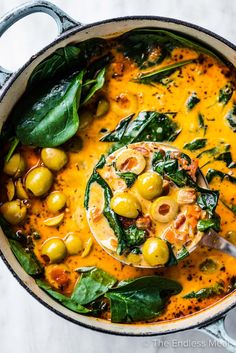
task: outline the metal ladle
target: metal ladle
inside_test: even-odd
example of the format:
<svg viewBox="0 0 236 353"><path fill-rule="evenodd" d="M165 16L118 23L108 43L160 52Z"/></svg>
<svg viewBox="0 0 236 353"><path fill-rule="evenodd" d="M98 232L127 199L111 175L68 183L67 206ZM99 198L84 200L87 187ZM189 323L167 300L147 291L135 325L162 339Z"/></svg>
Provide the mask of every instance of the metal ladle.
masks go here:
<svg viewBox="0 0 236 353"><path fill-rule="evenodd" d="M219 250L223 252L236 258L236 246L231 243L224 238L220 236L217 232L212 229L205 233L200 237L198 237L197 242L194 243L192 247L188 248L188 252L190 253L196 249L200 245L202 245ZM88 213L87 211L87 217L90 228L93 235L97 241L106 252L111 256L116 259L120 262L126 265L130 265L135 267L142 268L150 269L163 267L163 265L153 266L146 264L145 265L132 263L128 262L125 256L117 255L116 251L111 250L110 248L106 246L104 241L101 241L101 239L91 226ZM210 189L209 188L208 184L205 178L200 169L198 169L196 174L197 176L197 181L200 186L206 189ZM143 142L144 146L145 145L151 144L158 148L171 150L181 152L180 150L170 145L161 143ZM140 146L143 143L139 143ZM116 154L119 150L115 152Z"/></svg>

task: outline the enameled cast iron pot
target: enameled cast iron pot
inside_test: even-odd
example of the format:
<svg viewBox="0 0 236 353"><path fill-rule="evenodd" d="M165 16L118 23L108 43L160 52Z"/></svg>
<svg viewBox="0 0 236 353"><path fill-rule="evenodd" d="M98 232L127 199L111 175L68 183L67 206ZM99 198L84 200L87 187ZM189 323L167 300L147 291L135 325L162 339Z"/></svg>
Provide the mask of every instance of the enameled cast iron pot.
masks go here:
<svg viewBox="0 0 236 353"><path fill-rule="evenodd" d="M28 78L36 66L58 48L63 47L73 42L83 41L93 37L111 37L139 27L153 27L174 30L192 37L206 44L227 58L229 62L236 65L236 46L215 34L197 26L174 19L150 16L140 17L129 17L117 18L87 25L83 25L75 21L54 5L45 1L33 1L17 8L3 17L0 21L0 36L12 25L21 18L36 12L43 12L49 14L58 24L59 34L56 40L31 58L21 69L14 73L8 72L0 67L0 128L6 119L13 106L25 90ZM2 231L0 231L0 255L11 272L21 285L34 297L45 306L59 315L77 324L100 331L113 334L138 336L167 334L192 328L198 328L211 335L226 347L230 352L236 352L236 342L227 335L224 326L225 314L236 305L236 291L230 294L212 306L193 315L187 317L166 322L141 325L123 324L114 324L100 319L79 315L65 308L51 298L38 287L30 276L26 274L17 261L11 251L7 240Z"/></svg>

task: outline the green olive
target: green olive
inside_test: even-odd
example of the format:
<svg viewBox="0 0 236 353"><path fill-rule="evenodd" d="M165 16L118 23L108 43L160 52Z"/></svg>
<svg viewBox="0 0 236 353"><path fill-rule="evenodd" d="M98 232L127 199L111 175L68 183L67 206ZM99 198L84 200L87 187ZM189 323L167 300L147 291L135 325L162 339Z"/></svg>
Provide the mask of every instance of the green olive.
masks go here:
<svg viewBox="0 0 236 353"><path fill-rule="evenodd" d="M48 240L43 243L41 250L42 255L46 261L48 261L51 263L58 263L63 261L67 254L67 252L66 247L64 241L60 238L52 238Z"/></svg>
<svg viewBox="0 0 236 353"><path fill-rule="evenodd" d="M53 181L53 176L49 169L44 167L36 167L29 172L26 177L25 183L26 187L27 190L31 191L34 195L39 197L44 195L48 192L52 185Z"/></svg>
<svg viewBox="0 0 236 353"><path fill-rule="evenodd" d="M163 196L155 200L152 205L150 210L151 216L154 220L162 223L166 223L171 221L176 217L178 210L178 205L176 201L171 197L167 196Z"/></svg>
<svg viewBox="0 0 236 353"><path fill-rule="evenodd" d="M25 171L26 167L26 164L24 158L18 153L17 153L13 155L8 162L5 162L3 172L4 170L4 173L11 176L18 177L22 176Z"/></svg>
<svg viewBox="0 0 236 353"><path fill-rule="evenodd" d="M236 245L236 231L228 231L226 234L226 239L233 244Z"/></svg>
<svg viewBox="0 0 236 353"><path fill-rule="evenodd" d="M162 265L166 264L169 258L169 249L167 243L163 240L159 238L149 238L144 244L142 248L142 250L143 256L145 260L149 265L154 266Z"/></svg>
<svg viewBox="0 0 236 353"><path fill-rule="evenodd" d="M65 243L67 250L68 254L71 255L76 255L82 251L83 249L83 243L80 237L76 234L72 232L66 236Z"/></svg>
<svg viewBox="0 0 236 353"><path fill-rule="evenodd" d="M121 192L116 194L112 197L110 205L114 212L121 216L129 218L136 218L141 210L141 206L139 202L136 197L129 193Z"/></svg>
<svg viewBox="0 0 236 353"><path fill-rule="evenodd" d="M47 167L51 170L56 171L58 171L63 168L68 161L68 159L67 155L63 150L55 148L43 148L41 152L41 157L44 164Z"/></svg>
<svg viewBox="0 0 236 353"><path fill-rule="evenodd" d="M10 224L15 225L21 222L25 219L27 212L27 207L19 200L13 200L15 201L11 201L4 203L1 207L1 212L3 216Z"/></svg>
<svg viewBox="0 0 236 353"><path fill-rule="evenodd" d="M153 172L149 171L151 172L146 172L138 176L136 183L136 186L139 193L142 197L148 200L152 200L154 198L158 196L162 193L163 180L161 176L157 173Z"/></svg>
<svg viewBox="0 0 236 353"><path fill-rule="evenodd" d="M55 191L51 193L50 193L46 200L46 203L49 210L50 211L54 213L55 213L61 210L65 207L66 203L66 198L65 194L59 191Z"/></svg>
<svg viewBox="0 0 236 353"><path fill-rule="evenodd" d="M101 117L105 115L109 111L110 105L108 101L105 99L103 98L98 101L98 103L96 113L96 117L100 118Z"/></svg>
<svg viewBox="0 0 236 353"><path fill-rule="evenodd" d="M115 164L116 164L116 169L120 172L131 172L138 175L143 171L146 166L146 161L143 155L143 154L136 150L129 148L125 148L118 153Z"/></svg>

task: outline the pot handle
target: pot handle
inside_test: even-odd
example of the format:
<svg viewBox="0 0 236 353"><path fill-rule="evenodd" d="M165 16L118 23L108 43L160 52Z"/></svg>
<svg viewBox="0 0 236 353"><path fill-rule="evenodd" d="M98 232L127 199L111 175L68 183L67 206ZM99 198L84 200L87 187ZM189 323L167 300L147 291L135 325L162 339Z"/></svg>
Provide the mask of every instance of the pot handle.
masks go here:
<svg viewBox="0 0 236 353"><path fill-rule="evenodd" d="M198 331L199 330L213 337L216 342L218 347L224 348L230 352L236 353L236 340L235 340L229 336L226 330L225 325L225 320L226 316L224 316L219 319L218 320L204 326L198 328Z"/></svg>
<svg viewBox="0 0 236 353"><path fill-rule="evenodd" d="M33 13L41 12L49 15L56 21L58 29L58 36L69 30L77 26L82 26L82 24L74 20L58 7L47 1L35 0L24 4L7 13L7 14L0 19L0 38L4 33L8 29L15 23L21 19ZM0 66L0 90L3 86L9 79L13 74L13 73L5 69Z"/></svg>

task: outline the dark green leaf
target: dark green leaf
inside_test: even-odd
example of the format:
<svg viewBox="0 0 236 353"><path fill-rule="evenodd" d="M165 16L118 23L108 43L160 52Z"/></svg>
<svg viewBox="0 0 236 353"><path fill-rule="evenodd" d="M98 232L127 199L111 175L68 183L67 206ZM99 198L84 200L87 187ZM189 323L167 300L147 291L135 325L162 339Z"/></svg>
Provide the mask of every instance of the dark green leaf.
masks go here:
<svg viewBox="0 0 236 353"><path fill-rule="evenodd" d="M177 253L177 261L180 261L189 256L189 253L187 249L183 246L181 250Z"/></svg>
<svg viewBox="0 0 236 353"><path fill-rule="evenodd" d="M76 132L79 126L79 120L77 112L80 98L82 83L83 71L72 79L66 81L62 81L44 94L40 96L33 97L28 100L25 99L16 105L15 113L19 118L16 128L16 135L23 144L44 147L52 147L60 145L70 139Z"/></svg>
<svg viewBox="0 0 236 353"><path fill-rule="evenodd" d="M138 77L134 79L135 82L140 83L148 84L153 83L160 83L165 84L165 79L169 78L171 75L182 67L187 65L193 62L193 60L187 60L185 61L184 61L172 64L155 70L147 73L140 73Z"/></svg>
<svg viewBox="0 0 236 353"><path fill-rule="evenodd" d="M187 100L186 104L187 108L189 111L193 109L200 101L200 100L195 92L194 93L193 92Z"/></svg>
<svg viewBox="0 0 236 353"><path fill-rule="evenodd" d="M127 246L132 247L138 246L144 243L146 239L146 235L147 235L145 230L138 229L135 225L131 225L130 227L124 230L126 235L126 242Z"/></svg>
<svg viewBox="0 0 236 353"><path fill-rule="evenodd" d="M218 267L216 262L212 259L210 258L208 258L202 262L199 266L200 270L205 273L213 273L217 270L217 266Z"/></svg>
<svg viewBox="0 0 236 353"><path fill-rule="evenodd" d="M200 194L197 199L197 203L200 207L201 209L206 210L209 214L209 215L213 216L218 203L219 195L219 191L207 189L199 188L198 189L200 192Z"/></svg>
<svg viewBox="0 0 236 353"><path fill-rule="evenodd" d="M11 141L9 149L7 154L5 158L5 162L8 162L14 153L17 146L18 146L19 142L20 142L18 138L14 137Z"/></svg>
<svg viewBox="0 0 236 353"><path fill-rule="evenodd" d="M69 297L66 296L58 292L53 290L46 282L40 279L37 279L36 282L38 286L59 302L64 306L69 309L75 312L82 314L86 314L91 313L91 310L88 309L77 303Z"/></svg>
<svg viewBox="0 0 236 353"><path fill-rule="evenodd" d="M224 292L224 287L222 283L220 282L211 287L203 288L197 291L193 291L185 295L183 298L188 299L194 298L199 299L203 299L211 297L217 295L223 294Z"/></svg>
<svg viewBox="0 0 236 353"><path fill-rule="evenodd" d="M126 184L128 188L132 186L136 180L138 176L138 175L131 172L127 172L121 173L122 172L117 172L116 174L125 181Z"/></svg>
<svg viewBox="0 0 236 353"><path fill-rule="evenodd" d="M236 102L235 104L234 102L233 107L230 111L226 116L226 120L227 120L229 125L234 132L236 131Z"/></svg>
<svg viewBox="0 0 236 353"><path fill-rule="evenodd" d="M75 303L83 305L88 304L103 295L107 292L109 288L113 287L117 281L116 279L104 271L97 268L93 268L87 272L83 272L75 287L73 292L71 298Z"/></svg>
<svg viewBox="0 0 236 353"><path fill-rule="evenodd" d="M221 181L224 179L225 179L231 182L232 183L236 183L236 177L234 177L231 175L215 169L210 169L207 171L206 178L209 184L215 177L219 177Z"/></svg>
<svg viewBox="0 0 236 353"><path fill-rule="evenodd" d="M178 282L159 276L149 276L145 277L141 277L110 290L105 296L110 299L111 307L111 322L130 322L144 320L148 320L158 316L164 308L170 296L177 294L182 291L182 287Z"/></svg>
<svg viewBox="0 0 236 353"><path fill-rule="evenodd" d="M215 216L216 217L214 217L210 219L203 219L198 221L197 227L198 231L202 232L206 232L208 230L212 228L213 229L218 232L220 229L220 218Z"/></svg>
<svg viewBox="0 0 236 353"><path fill-rule="evenodd" d="M192 151L200 149L205 147L207 142L207 139L203 138L198 138L196 139L195 139L189 143L186 143L184 146L184 148L189 150Z"/></svg>
<svg viewBox="0 0 236 353"><path fill-rule="evenodd" d="M236 215L236 205L232 204L228 204L222 199L220 199L220 200L226 208L230 210L232 213Z"/></svg>
<svg viewBox="0 0 236 353"><path fill-rule="evenodd" d="M67 47L57 49L56 51L44 60L35 68L30 77L28 84L30 86L33 84L37 85L41 82L45 80L49 82L59 74L68 70L78 62L79 56L81 50L77 47L72 45L65 46Z"/></svg>
<svg viewBox="0 0 236 353"><path fill-rule="evenodd" d="M199 112L198 117L199 128L203 129L204 133L204 137L205 136L207 128L207 125L205 123L204 116L200 113Z"/></svg>
<svg viewBox="0 0 236 353"><path fill-rule="evenodd" d="M167 240L166 242L168 246L169 252L169 257L168 261L165 265L165 267L170 267L174 265L178 264L178 261L173 251L173 247L172 244L170 244Z"/></svg>
<svg viewBox="0 0 236 353"><path fill-rule="evenodd" d="M106 71L105 68L103 68L97 73L96 77L92 80L92 84L87 86L89 86L88 93L87 91L85 97L83 97L82 101L81 106L85 104L93 97L95 93L101 89L104 85L105 81L105 75ZM86 82L85 83L86 85ZM83 94L83 91L82 92Z"/></svg>
<svg viewBox="0 0 236 353"><path fill-rule="evenodd" d="M135 114L132 114L127 117L121 120L115 129L110 133L104 136L100 141L105 142L119 142L122 138L130 122L134 115Z"/></svg>
<svg viewBox="0 0 236 353"><path fill-rule="evenodd" d="M230 168L234 168L236 165L236 163L232 161L232 156L231 152L225 152L221 153L214 158L216 160L222 161L225 162L227 167Z"/></svg>
<svg viewBox="0 0 236 353"><path fill-rule="evenodd" d="M226 86L221 89L220 89L218 101L224 105L226 105L231 98L233 93L233 89L231 85L232 84L227 84Z"/></svg>
<svg viewBox="0 0 236 353"><path fill-rule="evenodd" d="M12 251L19 262L20 264L27 273L28 274L32 276L35 276L40 274L43 273L43 268L42 266L33 252L34 251L27 251L20 242L17 241L12 239L9 239L10 246Z"/></svg>

